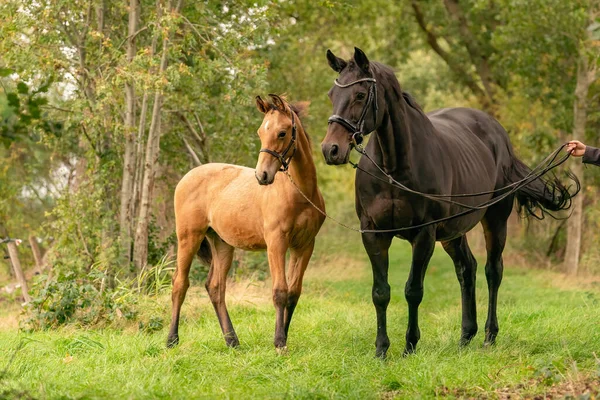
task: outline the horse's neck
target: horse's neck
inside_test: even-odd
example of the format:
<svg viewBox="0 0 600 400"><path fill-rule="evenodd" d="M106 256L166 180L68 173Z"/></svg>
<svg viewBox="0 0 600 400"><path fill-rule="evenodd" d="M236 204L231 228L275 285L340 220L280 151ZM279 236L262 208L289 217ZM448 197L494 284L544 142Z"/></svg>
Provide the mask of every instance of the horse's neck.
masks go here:
<svg viewBox="0 0 600 400"><path fill-rule="evenodd" d="M401 93L399 99L392 95L386 95L386 111L383 122L377 130L375 139L371 149L379 159L385 171L401 178L410 179L411 170L414 166L414 146L427 146L427 134L431 134L433 130L430 122L427 117L410 106Z"/></svg>
<svg viewBox="0 0 600 400"><path fill-rule="evenodd" d="M289 172L296 185L301 189L304 194L310 198L316 194L317 182L316 169L312 155L312 149L302 126L298 126L297 145L296 151L291 161L290 165Z"/></svg>

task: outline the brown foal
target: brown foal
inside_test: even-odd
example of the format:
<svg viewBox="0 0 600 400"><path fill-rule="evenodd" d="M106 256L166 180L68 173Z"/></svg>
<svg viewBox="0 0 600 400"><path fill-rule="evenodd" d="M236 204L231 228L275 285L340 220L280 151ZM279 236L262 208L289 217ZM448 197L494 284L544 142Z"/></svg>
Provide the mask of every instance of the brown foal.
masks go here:
<svg viewBox="0 0 600 400"><path fill-rule="evenodd" d="M193 169L184 176L176 187L174 200L178 243L177 266L173 279L172 302L172 320L167 342L169 348L179 342L178 328L180 312L189 284L189 269L195 254L211 265L205 286L215 310L227 345L233 347L238 346L239 342L228 313L225 301L226 283L235 247L247 250L266 250L272 279L273 300L276 311L276 325L274 343L277 349L285 349L290 322L302 289L303 276L313 251L315 238L325 218L298 192L287 176L276 172L286 170L301 191L320 208L324 210L324 202L317 185L317 177L309 139L298 117L305 111L306 104L290 105L279 96L271 95L272 103L256 97L256 106L264 115L264 120L258 131L262 147L255 170L245 167L227 164L211 163ZM285 256L289 248L290 254L287 280L285 268Z"/></svg>

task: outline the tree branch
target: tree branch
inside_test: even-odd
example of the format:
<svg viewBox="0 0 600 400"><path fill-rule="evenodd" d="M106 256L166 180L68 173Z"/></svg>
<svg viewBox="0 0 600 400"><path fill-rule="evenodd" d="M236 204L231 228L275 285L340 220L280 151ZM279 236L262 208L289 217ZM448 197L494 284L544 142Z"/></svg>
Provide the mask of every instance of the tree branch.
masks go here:
<svg viewBox="0 0 600 400"><path fill-rule="evenodd" d="M463 43L466 48L472 63L475 67L483 85L486 93L492 103L494 103L494 97L495 91L493 85L495 81L492 76L489 64L487 58L483 53L481 47L476 38L471 31L465 16L457 0L444 0L444 4L452 19L457 23L459 32Z"/></svg>
<svg viewBox="0 0 600 400"><path fill-rule="evenodd" d="M451 55L440 46L437 36L427 26L423 13L418 4L418 0L412 0L411 3L417 23L421 29L426 35L427 42L434 52L438 54L444 61L450 69L471 91L482 102L482 106L489 108L490 104L485 93L469 73L469 72L463 69L460 64L453 59Z"/></svg>

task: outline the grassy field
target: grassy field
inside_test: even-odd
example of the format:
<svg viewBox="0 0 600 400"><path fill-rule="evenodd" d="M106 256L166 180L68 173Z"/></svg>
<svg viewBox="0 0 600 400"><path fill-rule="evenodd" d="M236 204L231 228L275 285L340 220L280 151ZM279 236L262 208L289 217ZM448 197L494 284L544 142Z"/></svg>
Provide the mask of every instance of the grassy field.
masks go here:
<svg viewBox="0 0 600 400"><path fill-rule="evenodd" d="M9 328L0 329L0 373L6 372L0 380L0 397L83 398L373 398L490 397L549 395L560 396L584 392L589 387L598 397L600 369L600 288L592 283L569 282L557 274L508 266L500 293L499 313L501 333L494 348L482 348L487 301L483 264L479 262L478 303L480 333L469 347L459 349L460 321L460 290L449 257L438 247L431 263L425 283L425 298L421 308L421 339L417 354L402 358L407 315L403 291L409 263L409 246L399 242L393 246L390 274L392 301L388 310L389 332L392 343L386 362L374 358L375 314L370 298L370 268L360 248L353 260L331 258L310 272L291 327L287 355L278 356L272 345L274 314L267 283L251 284L242 282L233 285L230 300L230 313L241 342L239 349L228 349L222 339L216 318L204 290L192 289L184 306L180 346L171 350L164 349L167 327L153 334L140 333L136 328L89 330L67 327L57 331L25 334ZM157 300L148 300L147 313L168 318L170 299L165 295Z"/></svg>

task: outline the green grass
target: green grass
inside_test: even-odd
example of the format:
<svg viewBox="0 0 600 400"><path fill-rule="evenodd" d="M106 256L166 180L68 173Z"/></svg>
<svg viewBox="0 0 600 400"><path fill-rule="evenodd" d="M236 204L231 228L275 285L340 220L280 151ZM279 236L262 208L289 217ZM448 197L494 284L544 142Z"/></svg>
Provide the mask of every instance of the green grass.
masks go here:
<svg viewBox="0 0 600 400"><path fill-rule="evenodd" d="M560 393L567 393L578 381L597 386L600 373L600 364L594 353L600 357L600 293L596 288L580 289L563 283L561 275L508 267L500 293L499 311L500 331L497 345L492 348L482 348L487 301L483 264L479 262L478 304L480 332L469 347L459 349L460 323L460 291L451 262L441 248L437 248L425 281L425 298L420 308L421 338L416 355L401 357L408 314L403 291L409 263L409 248L404 242L393 246L390 273L392 300L388 310L389 333L392 344L386 362L374 358L375 314L370 298L370 269L360 248L356 250L358 263L330 260L309 275L291 327L287 355L278 356L273 347L274 313L266 287L263 300L237 301L228 307L242 345L237 350L225 347L212 307L201 289L191 291L184 309L180 345L171 351L164 348L167 328L149 335L130 328L122 329L84 330L68 327L56 331L28 334L0 329L0 371L9 365L5 378L0 383L0 394L16 396L23 391L32 396L46 398L368 398L430 398L444 395L452 397L486 396L495 397L502 393L539 394L565 387ZM148 301L151 312L168 319L170 303L165 294L160 301ZM20 342L22 347L9 362Z"/></svg>

